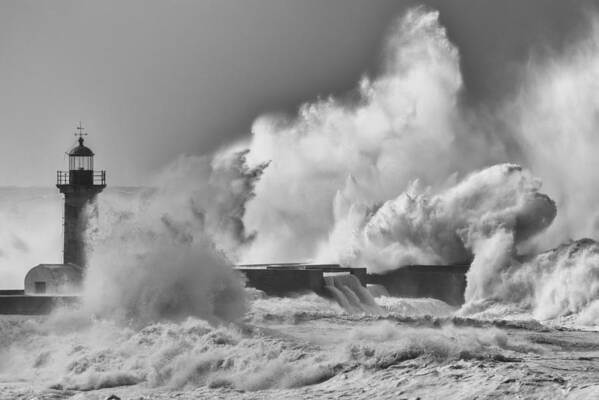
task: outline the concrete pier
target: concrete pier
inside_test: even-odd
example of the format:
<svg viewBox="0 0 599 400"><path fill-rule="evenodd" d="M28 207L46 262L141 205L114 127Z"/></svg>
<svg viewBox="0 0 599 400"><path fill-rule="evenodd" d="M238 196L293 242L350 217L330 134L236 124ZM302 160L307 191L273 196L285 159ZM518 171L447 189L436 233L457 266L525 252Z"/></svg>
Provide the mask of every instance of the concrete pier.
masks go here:
<svg viewBox="0 0 599 400"><path fill-rule="evenodd" d="M400 297L420 298L427 297L439 299L451 305L458 306L464 304L464 293L466 286L466 274L470 266L469 264L461 264L457 265L413 265L402 267L398 269L384 273L378 274L368 274L367 282L371 284L378 284L384 286L391 296Z"/></svg>
<svg viewBox="0 0 599 400"><path fill-rule="evenodd" d="M365 287L366 283L366 268L349 268L341 267L336 264L313 264L291 263L285 263L281 264L257 264L239 265L235 269L241 272L246 276L247 280L246 285L264 291L267 295L282 296L294 293L312 291L320 295L326 294L324 289L325 285L324 276L328 273L344 273L354 275Z"/></svg>
<svg viewBox="0 0 599 400"><path fill-rule="evenodd" d="M362 286L369 284L383 285L391 296L420 298L425 297L437 298L455 306L463 304L466 284L466 274L470 265L411 265L381 274L367 274L365 268L348 268L333 264L316 264L286 263L284 264L261 264L239 265L234 268L246 276L246 285L263 291L270 296L284 296L297 293L313 292L329 298L330 294L326 289L325 276L348 274L355 276ZM58 306L76 304L80 299L76 296L42 295L25 295L23 290L0 290L0 314L42 315L47 314L54 308Z"/></svg>
<svg viewBox="0 0 599 400"><path fill-rule="evenodd" d="M79 298L76 296L34 296L19 294L0 294L0 315L42 315L49 314L55 307L60 306L69 305L77 303Z"/></svg>
<svg viewBox="0 0 599 400"><path fill-rule="evenodd" d="M315 264L287 263L283 264L260 264L240 265L235 268L247 277L246 285L263 291L269 295L282 296L292 293L311 291L326 296L324 274L341 273L353 274L365 286L369 284L383 285L391 296L417 298L429 297L439 299L449 304L458 306L464 303L464 293L466 285L466 274L469 268L469 264L450 265L411 265L381 274L367 274L365 268L350 268L342 267L337 264Z"/></svg>

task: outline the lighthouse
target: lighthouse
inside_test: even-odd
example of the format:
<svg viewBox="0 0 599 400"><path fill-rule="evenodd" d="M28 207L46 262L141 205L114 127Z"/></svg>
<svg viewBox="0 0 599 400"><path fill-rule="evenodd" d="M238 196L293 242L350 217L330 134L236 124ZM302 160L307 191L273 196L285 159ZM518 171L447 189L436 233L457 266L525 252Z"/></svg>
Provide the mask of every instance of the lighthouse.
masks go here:
<svg viewBox="0 0 599 400"><path fill-rule="evenodd" d="M94 202L95 198L106 186L106 176L105 171L94 171L94 153L90 148L84 145L84 138L87 134L83 132L81 122L77 128L78 144L68 152L69 164L69 171L57 171L57 187L64 196L64 227L63 264L73 264L83 268L86 266L85 240L84 235L87 228L87 222L86 207Z"/></svg>
<svg viewBox="0 0 599 400"><path fill-rule="evenodd" d="M68 171L57 171L56 186L64 196L64 212L63 231L64 235L63 248L63 264L40 264L31 269L26 275L24 285L26 295L53 294L70 294L77 293L80 289L84 270L87 265L85 235L88 225L88 206L93 205L98 194L103 191L106 186L106 171L94 171L94 152L84 144L84 138L86 134L80 122L77 128L78 144L68 152Z"/></svg>

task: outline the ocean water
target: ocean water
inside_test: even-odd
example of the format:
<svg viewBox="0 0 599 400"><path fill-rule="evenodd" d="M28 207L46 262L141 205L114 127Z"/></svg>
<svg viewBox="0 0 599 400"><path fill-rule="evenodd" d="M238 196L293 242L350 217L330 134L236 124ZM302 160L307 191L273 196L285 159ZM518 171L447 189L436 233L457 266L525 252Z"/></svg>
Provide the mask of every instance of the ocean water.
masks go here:
<svg viewBox="0 0 599 400"><path fill-rule="evenodd" d="M193 317L138 326L109 319L97 319L73 310L60 310L47 317L4 316L0 321L0 399L104 399L113 394L123 399L272 399L337 398L360 399L385 398L442 398L463 399L486 398L593 398L599 395L599 344L597 333L587 329L575 329L556 322L542 323L531 318L484 319L457 317L455 309L435 299L404 299L381 297L375 300L384 312L379 315L347 312L335 302L310 294L289 298L268 297L252 290L249 309L241 321L216 323Z"/></svg>

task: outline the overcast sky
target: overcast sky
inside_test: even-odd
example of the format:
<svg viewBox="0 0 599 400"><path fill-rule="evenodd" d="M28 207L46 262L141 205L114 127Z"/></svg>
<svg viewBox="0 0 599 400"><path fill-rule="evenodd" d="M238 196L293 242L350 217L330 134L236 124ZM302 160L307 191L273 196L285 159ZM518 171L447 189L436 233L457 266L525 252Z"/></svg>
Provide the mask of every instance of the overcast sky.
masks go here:
<svg viewBox="0 0 599 400"><path fill-rule="evenodd" d="M239 138L247 137L253 119L264 112L292 111L304 101L331 94L341 95L354 87L362 74L376 74L383 39L393 20L411 5L424 3L441 11L441 21L460 51L466 87L465 101L483 104L499 100L517 86L517 74L532 54L559 50L583 32L586 15L599 1L581 0L429 0L424 2L391 0L234 0L152 1L48 1L0 0L0 186L54 185L55 171L66 167L65 153L75 142L74 129L80 119L89 133L87 143L96 153L96 167L108 170L109 185L143 185L149 176L180 154L206 154Z"/></svg>

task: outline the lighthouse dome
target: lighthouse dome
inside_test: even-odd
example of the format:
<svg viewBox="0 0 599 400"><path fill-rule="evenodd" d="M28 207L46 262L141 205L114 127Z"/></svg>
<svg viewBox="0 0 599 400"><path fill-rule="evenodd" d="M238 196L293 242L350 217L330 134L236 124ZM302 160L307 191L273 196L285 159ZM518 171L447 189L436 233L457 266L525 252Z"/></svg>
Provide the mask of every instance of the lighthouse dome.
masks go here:
<svg viewBox="0 0 599 400"><path fill-rule="evenodd" d="M69 153L69 156L73 156L80 157L84 156L89 157L94 156L94 155L93 151L89 148L83 145L83 138L79 137L79 145L74 147Z"/></svg>

